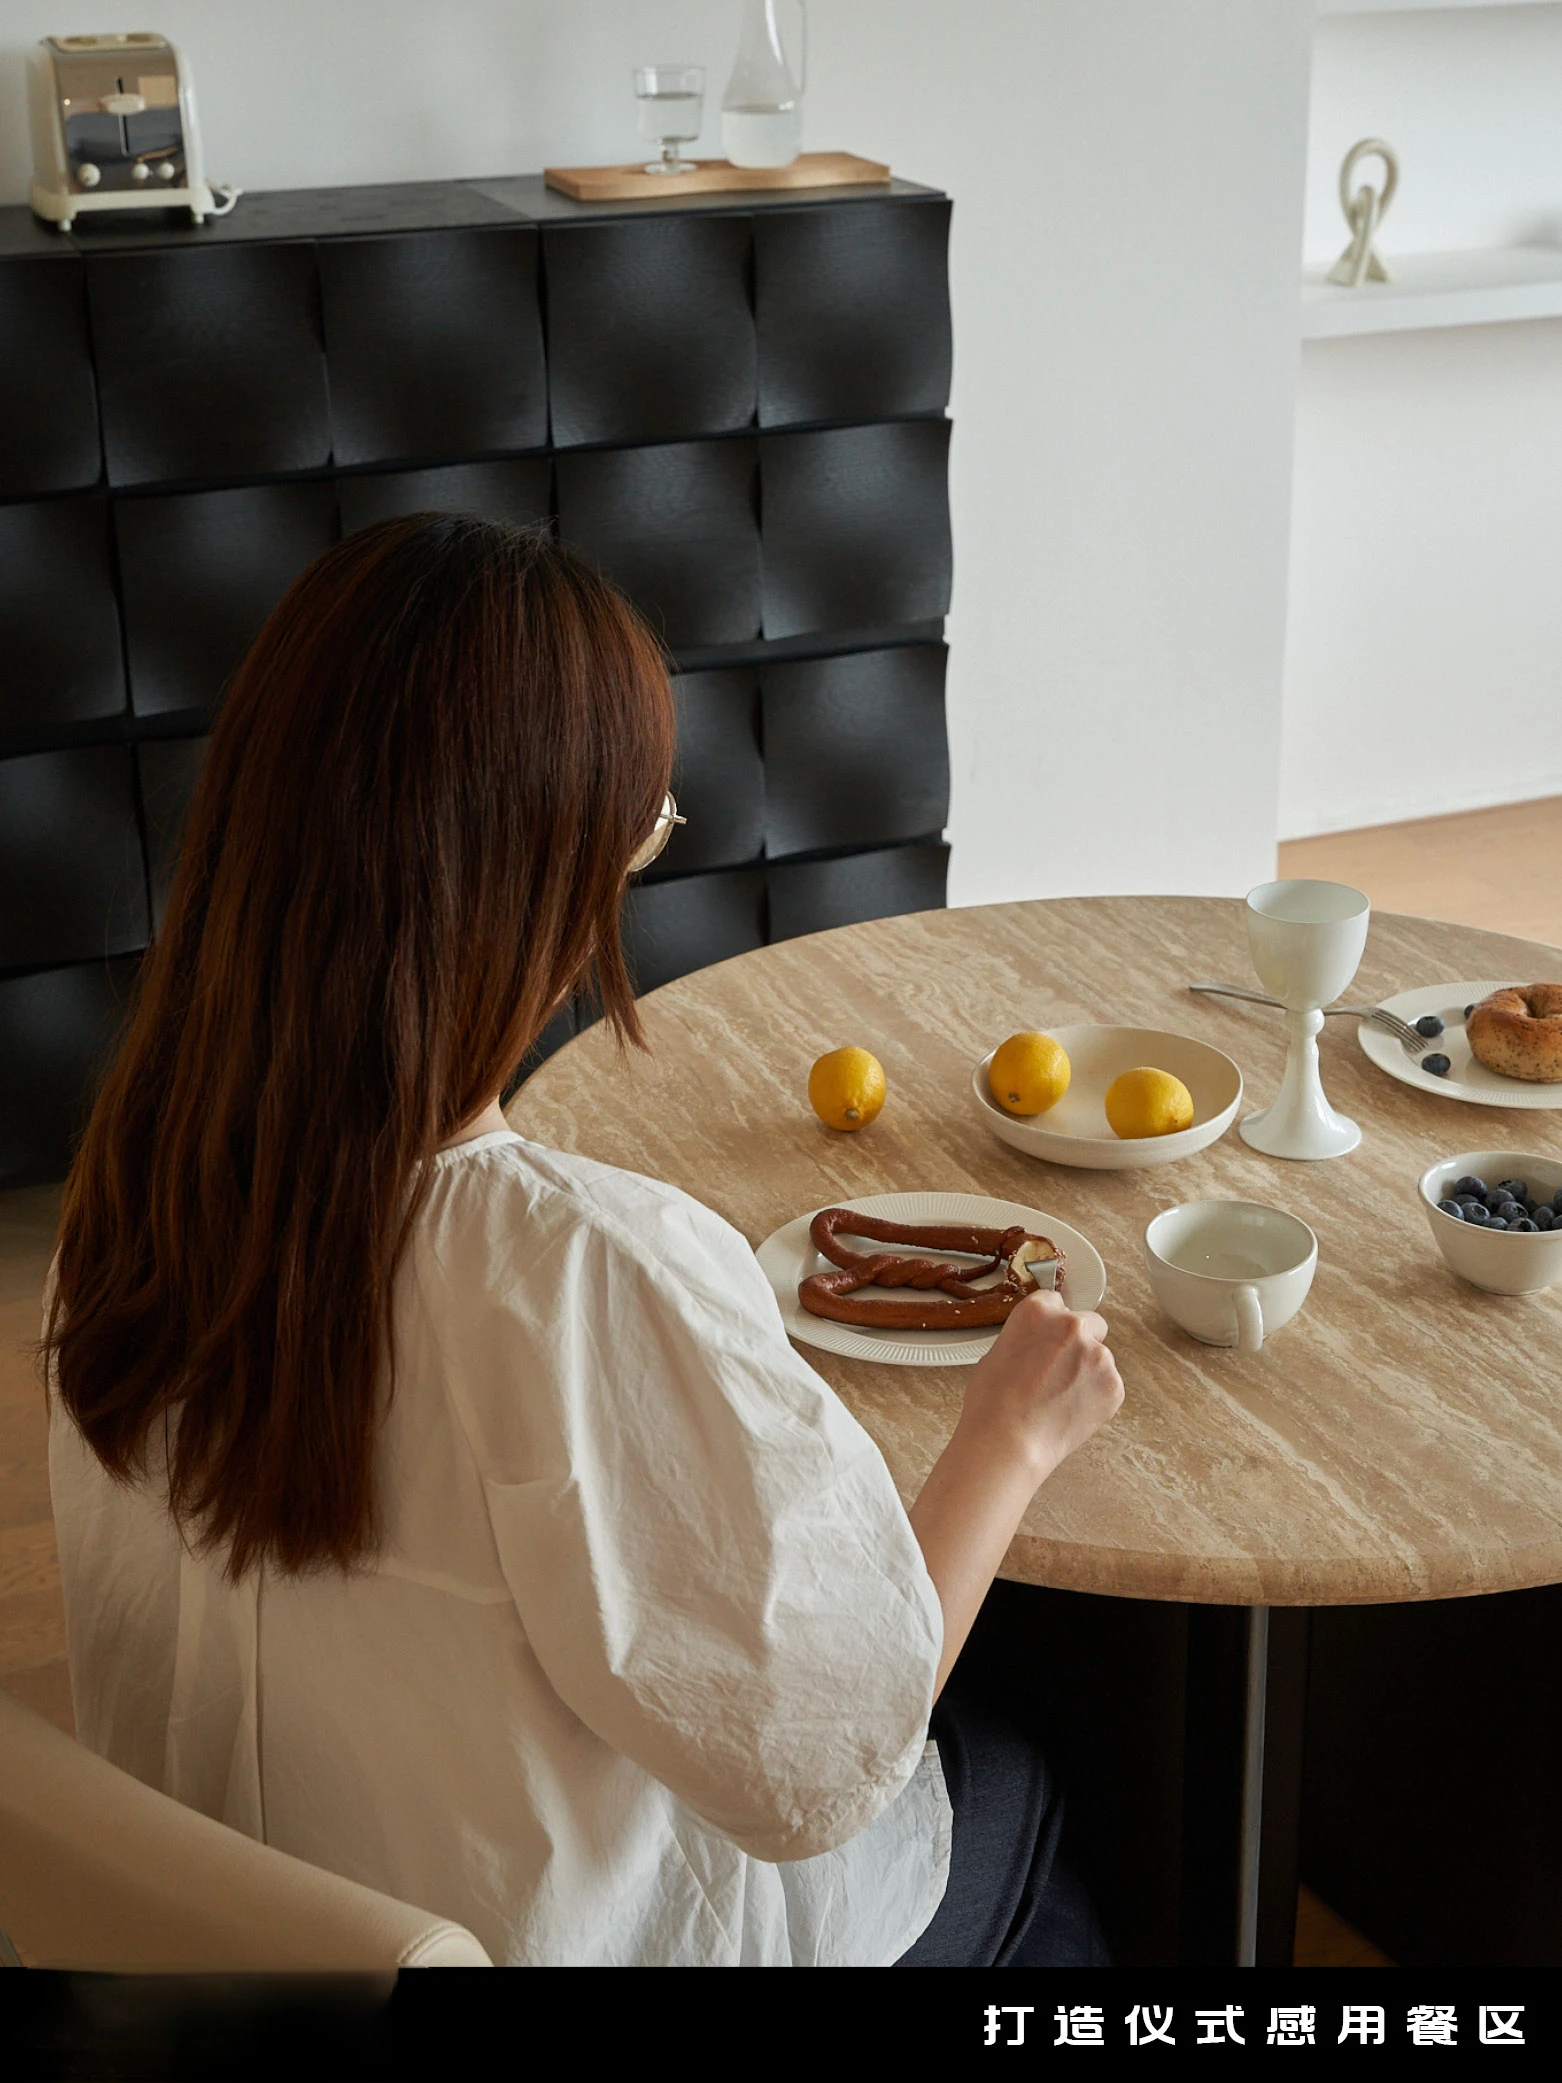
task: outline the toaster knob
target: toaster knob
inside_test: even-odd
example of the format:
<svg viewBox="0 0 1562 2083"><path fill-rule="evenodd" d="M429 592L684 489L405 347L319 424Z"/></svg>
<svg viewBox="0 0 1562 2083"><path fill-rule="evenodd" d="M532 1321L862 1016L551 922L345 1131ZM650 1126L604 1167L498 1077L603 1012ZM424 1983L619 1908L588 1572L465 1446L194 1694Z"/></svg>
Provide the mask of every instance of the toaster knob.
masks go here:
<svg viewBox="0 0 1562 2083"><path fill-rule="evenodd" d="M121 117L143 113L147 106L145 98L139 93L121 92L102 96L100 106L105 113Z"/></svg>
<svg viewBox="0 0 1562 2083"><path fill-rule="evenodd" d="M101 177L100 170L97 165L91 162L82 162L77 169L77 178L81 186L89 189L94 188L99 184Z"/></svg>
<svg viewBox="0 0 1562 2083"><path fill-rule="evenodd" d="M177 175L177 170L174 164L168 160L159 161L156 171L159 178L166 182L173 182Z"/></svg>
<svg viewBox="0 0 1562 2083"><path fill-rule="evenodd" d="M139 184L145 184L151 177L150 168L143 162L137 162L133 164L131 171L132 179Z"/></svg>

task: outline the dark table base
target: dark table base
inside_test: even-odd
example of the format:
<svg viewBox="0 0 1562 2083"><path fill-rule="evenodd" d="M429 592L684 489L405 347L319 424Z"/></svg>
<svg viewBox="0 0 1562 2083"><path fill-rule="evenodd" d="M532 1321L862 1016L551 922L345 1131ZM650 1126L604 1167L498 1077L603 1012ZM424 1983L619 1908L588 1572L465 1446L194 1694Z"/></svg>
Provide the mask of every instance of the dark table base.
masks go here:
<svg viewBox="0 0 1562 2083"><path fill-rule="evenodd" d="M1070 1856L1093 1890L1117 1959L1124 1964L1291 1964L1300 1879L1398 1963L1562 1965L1562 1588L1474 1599L1362 1608L1222 1608L1124 1600L997 1583L965 1651L970 1676L1022 1710L1054 1762L1068 1796Z"/></svg>

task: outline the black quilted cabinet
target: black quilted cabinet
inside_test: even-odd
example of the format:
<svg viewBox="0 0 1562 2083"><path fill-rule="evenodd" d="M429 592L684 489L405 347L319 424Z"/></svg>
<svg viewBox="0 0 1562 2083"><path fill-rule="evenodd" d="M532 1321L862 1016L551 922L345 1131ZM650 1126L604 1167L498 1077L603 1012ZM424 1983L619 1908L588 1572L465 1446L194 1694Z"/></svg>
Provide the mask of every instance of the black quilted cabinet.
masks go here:
<svg viewBox="0 0 1562 2083"><path fill-rule="evenodd" d="M547 526L621 585L661 637L674 664L680 735L674 786L688 822L625 900L625 941L640 989L796 934L944 903L948 787L943 628L952 575L947 484L950 341L947 198L913 185L579 206L524 178L249 195L231 216L196 229L151 211L52 234L19 209L0 210L0 1187L60 1178L168 895L187 806L226 685L254 635L298 573L339 538L392 515L439 510ZM592 1018L586 1004L560 1014L515 1072L521 1078Z"/></svg>

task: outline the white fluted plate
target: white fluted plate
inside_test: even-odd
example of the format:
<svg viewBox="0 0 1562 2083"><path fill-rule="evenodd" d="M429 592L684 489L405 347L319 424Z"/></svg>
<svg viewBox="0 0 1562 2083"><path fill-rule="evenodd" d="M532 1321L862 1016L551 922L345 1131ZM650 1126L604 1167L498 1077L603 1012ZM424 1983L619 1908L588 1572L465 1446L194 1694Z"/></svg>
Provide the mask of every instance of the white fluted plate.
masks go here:
<svg viewBox="0 0 1562 2083"><path fill-rule="evenodd" d="M926 1367L974 1364L994 1343L1001 1326L966 1327L945 1332L892 1329L876 1330L813 1316L801 1307L797 1292L801 1280L829 1265L813 1246L809 1233L817 1208L782 1226L757 1247L756 1255L777 1296L786 1330L800 1342L845 1356L884 1363ZM1062 1296L1073 1310L1097 1309L1106 1291L1106 1270L1099 1253L1081 1233L1055 1216L1032 1207L965 1193L901 1192L826 1204L843 1206L859 1214L920 1224L961 1223L1002 1228L1017 1224L1034 1233L1048 1237L1065 1256ZM912 1246L876 1245L874 1249L923 1256Z"/></svg>
<svg viewBox="0 0 1562 2083"><path fill-rule="evenodd" d="M1537 1084L1508 1077L1487 1068L1473 1056L1464 1032L1464 1007L1512 985L1513 979L1440 983L1405 991L1380 1001L1384 1008L1411 1022L1428 1013L1435 1013L1445 1022L1443 1035L1425 1040L1424 1053L1442 1052L1450 1058L1450 1069L1444 1077L1421 1070L1419 1058L1411 1058L1388 1030L1366 1020L1358 1022L1358 1040L1365 1055L1394 1079L1438 1096L1480 1105L1531 1110L1562 1109L1562 1084Z"/></svg>

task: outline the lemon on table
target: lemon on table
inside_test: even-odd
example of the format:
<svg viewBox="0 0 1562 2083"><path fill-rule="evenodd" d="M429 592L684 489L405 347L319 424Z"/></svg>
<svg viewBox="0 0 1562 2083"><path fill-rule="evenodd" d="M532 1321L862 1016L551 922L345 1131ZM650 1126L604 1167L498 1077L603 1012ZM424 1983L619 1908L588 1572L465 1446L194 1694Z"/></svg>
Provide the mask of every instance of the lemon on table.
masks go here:
<svg viewBox="0 0 1562 2083"><path fill-rule="evenodd" d="M1119 1139L1144 1138L1174 1133L1193 1126L1195 1108L1189 1091L1178 1078L1158 1068L1136 1067L1120 1074L1108 1088L1104 1104L1108 1123Z"/></svg>
<svg viewBox="0 0 1562 2083"><path fill-rule="evenodd" d="M1044 1033L1024 1032L1011 1035L994 1053L989 1066L989 1087L995 1100L1005 1111L1018 1116L1035 1116L1053 1107L1068 1090L1071 1074L1070 1060L1061 1044Z"/></svg>
<svg viewBox="0 0 1562 2083"><path fill-rule="evenodd" d="M817 1116L830 1128L852 1132L873 1121L882 1108L887 1092L886 1076L878 1060L867 1050L855 1046L837 1049L818 1058L810 1072L807 1089L809 1102Z"/></svg>

